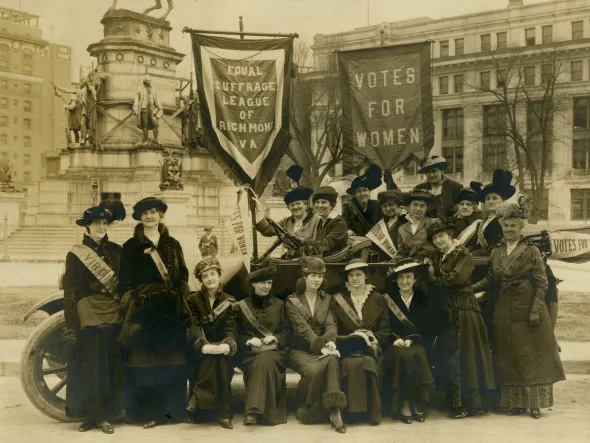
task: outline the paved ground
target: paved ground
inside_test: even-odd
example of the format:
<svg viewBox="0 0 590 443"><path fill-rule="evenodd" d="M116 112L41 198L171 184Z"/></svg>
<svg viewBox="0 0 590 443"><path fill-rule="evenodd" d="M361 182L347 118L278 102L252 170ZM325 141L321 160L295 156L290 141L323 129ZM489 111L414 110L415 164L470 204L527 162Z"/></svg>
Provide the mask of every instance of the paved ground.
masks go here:
<svg viewBox="0 0 590 443"><path fill-rule="evenodd" d="M405 425L385 417L380 427L372 427L364 424L350 425L346 435L335 434L327 425L302 426L290 413L287 424L274 427L244 427L241 423L243 415L236 415L234 431L224 430L215 425L194 425L180 424L145 430L138 426L124 425L117 426L115 436L105 436L97 430L83 434L77 433L77 424L58 423L42 415L30 404L22 392L17 377L0 377L0 441L14 443L27 442L62 443L67 440L81 442L131 441L136 442L193 442L207 439L222 443L234 441L264 443L300 443L324 443L329 439L337 439L342 442L376 442L399 443L411 442L436 443L455 443L464 441L472 443L520 443L525 442L546 443L580 443L590 441L590 422L587 418L587 412L590 407L590 376L569 376L567 381L557 384L555 388L555 406L550 410L544 410L540 420L534 420L527 416L515 417L494 414L457 421L449 419L441 412L433 410L425 424Z"/></svg>

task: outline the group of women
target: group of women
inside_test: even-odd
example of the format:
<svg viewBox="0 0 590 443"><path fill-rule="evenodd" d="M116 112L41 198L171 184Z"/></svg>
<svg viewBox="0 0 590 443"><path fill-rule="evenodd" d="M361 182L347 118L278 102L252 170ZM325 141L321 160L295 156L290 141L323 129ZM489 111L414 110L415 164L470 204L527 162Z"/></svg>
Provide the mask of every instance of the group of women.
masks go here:
<svg viewBox="0 0 590 443"><path fill-rule="evenodd" d="M244 425L286 423L286 371L289 367L301 375L297 391L297 418L302 424L329 422L337 433L346 433L346 423L362 421L378 426L385 411L403 423L424 422L433 386L444 391L451 417L464 418L497 406L514 415L530 411L531 418L540 418L540 409L552 406L552 383L565 379L545 299L548 288L546 266L538 249L520 236L526 217L519 205L497 205L511 193L505 184L493 183L481 189L466 188L457 193L458 210L451 220L426 219L425 214L431 195L419 189L402 198L379 198L387 207L388 227L396 229L398 254L394 257L383 295L372 286L368 263L354 258L344 267L342 292L326 292L326 266L320 255L301 258L301 275L292 294L284 301L273 296L272 287L277 271L272 261L248 275L248 292L238 301L224 292L219 280L223 269L214 257L206 257L193 270L202 289L189 294L187 269L180 244L169 233L162 222L167 206L152 196L136 203L132 217L139 221L133 237L121 247L109 241L105 232L115 216L102 205L88 209L76 223L87 228L85 238L68 253L64 281L65 339L69 358L66 412L71 418L84 418L79 431L95 428L113 434L113 422L123 419L150 428L168 422L218 420L222 428L233 429L231 383L235 367L242 369L246 388ZM491 251L489 274L473 284L474 263L472 254L485 247ZM473 292L483 291L492 296L487 301L494 312L488 322ZM333 189L320 188L314 200L333 201ZM322 216L320 230L330 226L327 209ZM408 208L403 218L396 207ZM484 202L483 214L478 210L480 200Z"/></svg>

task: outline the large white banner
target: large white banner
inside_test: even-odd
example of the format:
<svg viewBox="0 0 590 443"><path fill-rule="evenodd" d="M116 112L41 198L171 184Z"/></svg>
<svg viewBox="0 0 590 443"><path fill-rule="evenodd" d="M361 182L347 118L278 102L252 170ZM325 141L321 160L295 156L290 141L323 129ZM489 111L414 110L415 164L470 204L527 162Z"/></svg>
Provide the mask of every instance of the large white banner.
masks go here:
<svg viewBox="0 0 590 443"><path fill-rule="evenodd" d="M395 256L396 250L395 245L394 245L384 220L383 219L373 226L373 227L365 236L378 246L391 257Z"/></svg>
<svg viewBox="0 0 590 443"><path fill-rule="evenodd" d="M250 259L252 255L251 253L250 246L252 243L252 234L251 221L248 203L248 193L245 189L238 192L238 203L227 222L231 234L233 239L234 245L241 256L247 271L250 272Z"/></svg>

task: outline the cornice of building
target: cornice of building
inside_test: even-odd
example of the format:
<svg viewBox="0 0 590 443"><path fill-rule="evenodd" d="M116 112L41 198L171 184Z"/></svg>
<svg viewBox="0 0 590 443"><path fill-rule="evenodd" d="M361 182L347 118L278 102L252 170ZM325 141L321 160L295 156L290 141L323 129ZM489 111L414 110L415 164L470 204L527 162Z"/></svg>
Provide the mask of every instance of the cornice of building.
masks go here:
<svg viewBox="0 0 590 443"><path fill-rule="evenodd" d="M35 83L43 83L43 79L38 77L29 76L0 71L0 78L3 78L15 80L21 80L26 82Z"/></svg>
<svg viewBox="0 0 590 443"><path fill-rule="evenodd" d="M19 34L4 32L0 31L0 38L15 40L44 47L47 47L50 43L49 41L42 39L29 36L24 36Z"/></svg>

